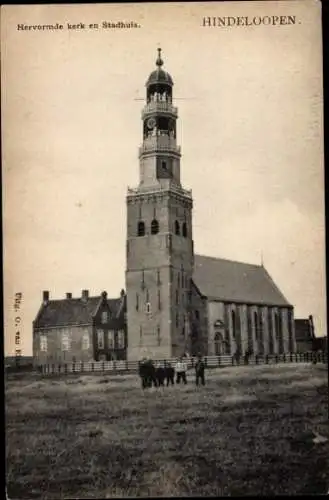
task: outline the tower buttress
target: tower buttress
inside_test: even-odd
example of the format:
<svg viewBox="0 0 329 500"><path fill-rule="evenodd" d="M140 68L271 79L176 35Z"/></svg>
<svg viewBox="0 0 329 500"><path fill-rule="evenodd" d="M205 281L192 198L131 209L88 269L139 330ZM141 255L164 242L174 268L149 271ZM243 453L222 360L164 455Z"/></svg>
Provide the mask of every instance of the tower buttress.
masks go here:
<svg viewBox="0 0 329 500"><path fill-rule="evenodd" d="M128 188L127 199L127 232L126 275L128 338L128 359L135 360L146 355L160 359L180 355L189 349L189 307L191 283L193 267L192 210L192 193L181 186L180 175L180 163L181 153L176 141L176 125L179 111L173 105L173 79L162 67L161 49L158 49L156 68L150 75L146 83L146 101L142 113L142 144L139 149L140 177L138 187L133 189Z"/></svg>

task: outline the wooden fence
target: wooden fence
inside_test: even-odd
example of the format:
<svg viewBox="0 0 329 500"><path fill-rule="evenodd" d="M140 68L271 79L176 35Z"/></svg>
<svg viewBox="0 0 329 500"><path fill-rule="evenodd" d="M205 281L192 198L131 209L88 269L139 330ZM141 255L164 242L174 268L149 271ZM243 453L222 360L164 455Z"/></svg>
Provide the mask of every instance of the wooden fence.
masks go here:
<svg viewBox="0 0 329 500"><path fill-rule="evenodd" d="M234 366L257 365L265 365L283 363L306 363L311 362L328 363L328 353L324 351L321 352L291 353L272 355L258 355L249 357L249 359L242 357L238 359L228 355L203 357L207 368L214 368ZM38 371L45 375L57 374L74 373L112 372L115 373L137 373L139 364L139 361L115 361L81 362L58 364L44 364L37 367ZM193 368L196 361L193 357L186 360L189 369ZM155 362L175 364L176 359L170 359L166 360L162 359L160 360L154 360Z"/></svg>

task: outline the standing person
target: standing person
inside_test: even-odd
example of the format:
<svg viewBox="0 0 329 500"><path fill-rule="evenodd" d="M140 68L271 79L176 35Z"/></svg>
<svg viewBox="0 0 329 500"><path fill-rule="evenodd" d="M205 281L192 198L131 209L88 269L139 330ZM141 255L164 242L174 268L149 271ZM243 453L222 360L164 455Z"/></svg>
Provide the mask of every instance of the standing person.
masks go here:
<svg viewBox="0 0 329 500"><path fill-rule="evenodd" d="M197 387L199 384L199 380L200 380L202 385L205 385L205 364L201 356L199 355L197 359L196 366L195 364L196 383Z"/></svg>
<svg viewBox="0 0 329 500"><path fill-rule="evenodd" d="M158 362L156 365L155 373L158 387L159 386L164 386L165 372L165 370L163 366Z"/></svg>
<svg viewBox="0 0 329 500"><path fill-rule="evenodd" d="M187 384L186 375L187 368L187 364L183 359L183 357L180 357L176 364L175 371L176 369L176 383L179 384L182 378L184 384Z"/></svg>
<svg viewBox="0 0 329 500"><path fill-rule="evenodd" d="M142 384L142 388L145 389L147 386L148 388L147 371L146 358L143 358L139 363L139 375L141 379Z"/></svg>
<svg viewBox="0 0 329 500"><path fill-rule="evenodd" d="M168 388L169 384L174 385L174 381L175 369L172 367L171 363L167 363L165 369L166 386L167 386Z"/></svg>

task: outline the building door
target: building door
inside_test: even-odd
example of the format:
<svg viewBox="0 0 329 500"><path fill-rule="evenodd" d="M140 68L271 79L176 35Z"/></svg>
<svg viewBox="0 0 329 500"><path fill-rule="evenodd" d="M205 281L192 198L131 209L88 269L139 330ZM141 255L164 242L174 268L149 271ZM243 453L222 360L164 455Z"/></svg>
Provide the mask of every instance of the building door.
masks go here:
<svg viewBox="0 0 329 500"><path fill-rule="evenodd" d="M216 331L214 340L215 354L217 356L219 356L225 353L225 348L223 338L221 333Z"/></svg>

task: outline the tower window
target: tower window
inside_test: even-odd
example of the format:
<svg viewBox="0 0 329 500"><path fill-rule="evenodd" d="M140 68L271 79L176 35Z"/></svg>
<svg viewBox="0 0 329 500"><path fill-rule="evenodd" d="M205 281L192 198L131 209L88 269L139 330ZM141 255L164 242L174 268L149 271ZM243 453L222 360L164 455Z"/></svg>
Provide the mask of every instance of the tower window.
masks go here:
<svg viewBox="0 0 329 500"><path fill-rule="evenodd" d="M151 313L151 305L148 301L146 304L146 313L149 314Z"/></svg>
<svg viewBox="0 0 329 500"><path fill-rule="evenodd" d="M182 235L185 237L187 237L187 226L185 221L182 226Z"/></svg>
<svg viewBox="0 0 329 500"><path fill-rule="evenodd" d="M137 292L136 294L136 311L140 310L139 309L139 296Z"/></svg>
<svg viewBox="0 0 329 500"><path fill-rule="evenodd" d="M158 310L161 310L161 299L160 290L158 290Z"/></svg>
<svg viewBox="0 0 329 500"><path fill-rule="evenodd" d="M151 223L151 234L157 234L159 231L159 224L157 220L155 219L153 219Z"/></svg>
<svg viewBox="0 0 329 500"><path fill-rule="evenodd" d="M175 233L176 235L180 235L180 226L178 221L176 219L175 224Z"/></svg>
<svg viewBox="0 0 329 500"><path fill-rule="evenodd" d="M138 232L138 236L144 236L145 234L145 225L143 221L139 221L138 223L137 232Z"/></svg>

